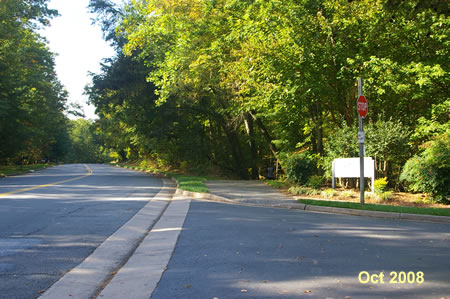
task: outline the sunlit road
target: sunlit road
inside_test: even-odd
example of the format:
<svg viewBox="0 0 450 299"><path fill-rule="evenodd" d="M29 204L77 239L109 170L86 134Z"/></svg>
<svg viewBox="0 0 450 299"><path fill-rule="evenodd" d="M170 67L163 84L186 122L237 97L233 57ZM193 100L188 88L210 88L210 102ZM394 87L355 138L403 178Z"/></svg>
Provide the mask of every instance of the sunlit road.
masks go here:
<svg viewBox="0 0 450 299"><path fill-rule="evenodd" d="M450 225L446 224L384 219L224 204L192 200L186 219L182 218L183 228L170 261L161 267L162 276L151 298L357 298L447 298L450 293ZM147 203L162 188L162 181L151 176L105 165L64 165L27 175L0 180L0 298L34 298L51 286L66 272L76 266ZM169 227L149 234L156 242L156 248L165 242L164 236L179 226ZM152 251L134 255L137 259L156 254ZM139 278L151 277L148 269L138 274ZM133 298L133 289L125 292ZM167 218L181 217L174 214Z"/></svg>
<svg viewBox="0 0 450 299"><path fill-rule="evenodd" d="M140 209L159 191L162 184L161 180L148 175L104 165L87 165L78 164L54 167L34 173L0 180L0 298L35 298L60 278L62 274L79 264L86 257L100 244L120 227Z"/></svg>
<svg viewBox="0 0 450 299"><path fill-rule="evenodd" d="M153 299L178 298L368 298L449 298L450 290L450 225L446 224L394 220L268 208L251 207L193 201L176 248L166 271L153 294ZM378 277L373 277L373 283L364 273L359 282L358 275L364 270L370 275L384 273L383 284ZM417 283L413 276L419 277L423 271L423 283ZM398 274L397 280L388 276L392 271ZM404 275L410 272L410 284Z"/></svg>

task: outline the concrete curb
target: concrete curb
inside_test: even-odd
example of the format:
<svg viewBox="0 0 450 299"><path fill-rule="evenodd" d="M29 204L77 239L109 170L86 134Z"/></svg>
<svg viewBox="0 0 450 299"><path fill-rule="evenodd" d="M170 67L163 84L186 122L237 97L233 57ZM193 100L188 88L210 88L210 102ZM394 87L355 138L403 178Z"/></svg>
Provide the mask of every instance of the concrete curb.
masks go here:
<svg viewBox="0 0 450 299"><path fill-rule="evenodd" d="M420 214L398 213L394 212L372 211L330 207L310 205L299 203L294 203L270 205L246 203L233 201L233 200L220 196L208 193L201 193L182 190L178 188L178 182L173 179L176 183L177 187L175 194L179 194L192 197L198 199L206 200L224 203L247 206L265 207L304 210L316 212L320 212L360 216L391 219L398 219L416 221L446 223L450 223L450 217L444 216L424 215ZM151 174L163 176L163 175L151 172L146 172ZM142 170L134 170L138 172Z"/></svg>
<svg viewBox="0 0 450 299"><path fill-rule="evenodd" d="M442 216L426 215L416 214L400 213L400 219L410 220L417 221L439 222L442 223L449 223L450 225L450 217Z"/></svg>
<svg viewBox="0 0 450 299"><path fill-rule="evenodd" d="M68 272L47 290L40 298L93 298L104 285L115 271L121 267L129 258L147 234L150 229L156 224L168 206L174 192L174 183L169 180L163 179L164 184L162 190L157 194L137 213L132 218L109 237L90 255L77 266Z"/></svg>
<svg viewBox="0 0 450 299"><path fill-rule="evenodd" d="M181 194L198 199L208 200L212 201L238 205L262 207L293 209L303 210L317 212L321 212L357 216L361 216L390 219L397 219L428 222L449 223L450 225L450 217L417 214L399 213L394 212L372 211L342 208L308 205L300 203L295 203L271 205L244 203L234 201L220 196L207 193L200 193L181 190L177 186L176 194Z"/></svg>
<svg viewBox="0 0 450 299"><path fill-rule="evenodd" d="M227 203L236 204L236 202L232 200L219 196L208 193L204 193L194 192L182 190L178 188L178 182L177 184L177 188L174 194L188 196L197 199L204 199L218 202L222 202Z"/></svg>
<svg viewBox="0 0 450 299"><path fill-rule="evenodd" d="M191 199L185 196L178 195L173 198L167 209L127 262L118 272L107 285L97 298L150 298L157 286L163 274L167 267L176 245L189 209Z"/></svg>

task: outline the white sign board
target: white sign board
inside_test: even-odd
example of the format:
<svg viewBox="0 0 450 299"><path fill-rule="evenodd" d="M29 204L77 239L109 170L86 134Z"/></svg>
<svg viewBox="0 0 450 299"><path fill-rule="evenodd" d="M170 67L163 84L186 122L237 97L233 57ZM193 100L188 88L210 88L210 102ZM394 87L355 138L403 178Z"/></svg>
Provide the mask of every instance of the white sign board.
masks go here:
<svg viewBox="0 0 450 299"><path fill-rule="evenodd" d="M360 158L340 158L336 159L332 162L332 185L335 189L335 177L348 178L360 178ZM372 180L372 192L374 187L375 173L374 160L369 157L364 158L364 177L371 178Z"/></svg>

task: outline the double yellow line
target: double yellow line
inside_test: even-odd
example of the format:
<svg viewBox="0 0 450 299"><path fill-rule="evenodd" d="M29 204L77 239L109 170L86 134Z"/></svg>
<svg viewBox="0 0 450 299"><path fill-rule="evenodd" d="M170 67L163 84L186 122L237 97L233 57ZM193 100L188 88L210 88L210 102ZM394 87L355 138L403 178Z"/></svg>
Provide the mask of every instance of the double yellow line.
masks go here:
<svg viewBox="0 0 450 299"><path fill-rule="evenodd" d="M39 189L51 186L65 183L81 179L86 177L92 175L93 172L87 165L83 164L83 166L87 169L88 173L84 174L84 175L69 179L55 182L53 183L36 186L17 190L5 193L0 193L0 197L3 197L28 191L33 190Z"/></svg>

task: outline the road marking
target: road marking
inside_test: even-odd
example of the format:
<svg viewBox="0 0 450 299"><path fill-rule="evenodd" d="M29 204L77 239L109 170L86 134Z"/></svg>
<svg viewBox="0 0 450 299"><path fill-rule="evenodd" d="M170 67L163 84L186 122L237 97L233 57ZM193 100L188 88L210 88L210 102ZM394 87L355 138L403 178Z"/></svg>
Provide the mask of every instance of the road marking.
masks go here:
<svg viewBox="0 0 450 299"><path fill-rule="evenodd" d="M27 191L39 189L51 186L69 182L81 179L86 177L92 175L93 172L87 165L83 164L83 166L87 169L88 173L84 174L84 175L69 179L55 182L53 183L45 184L37 186L26 188L21 189L5 193L0 193L0 197L3 197L15 194L22 193Z"/></svg>

